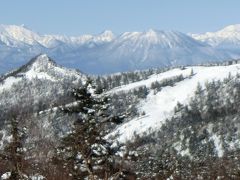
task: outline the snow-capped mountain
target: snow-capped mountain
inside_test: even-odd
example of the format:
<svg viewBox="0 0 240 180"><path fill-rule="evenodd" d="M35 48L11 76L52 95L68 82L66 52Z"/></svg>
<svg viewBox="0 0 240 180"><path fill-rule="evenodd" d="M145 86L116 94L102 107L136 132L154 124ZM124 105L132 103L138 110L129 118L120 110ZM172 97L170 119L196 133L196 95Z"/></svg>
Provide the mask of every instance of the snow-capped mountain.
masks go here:
<svg viewBox="0 0 240 180"><path fill-rule="evenodd" d="M58 65L53 61L45 54L43 54L34 58L26 64L19 68L11 72L6 74L0 78L0 94L1 98L0 102L0 106L4 106L4 104L9 104L9 106L16 104L24 99L28 101L26 105L30 103L34 106L39 104L43 99L50 98L52 102L57 101L57 99L64 96L69 92L65 91L67 86L71 87L78 86L86 81L86 75L78 71L69 69L63 67ZM22 108L26 104L22 103ZM26 99L31 98L28 100Z"/></svg>
<svg viewBox="0 0 240 180"><path fill-rule="evenodd" d="M96 43L108 42L112 40L114 37L113 33L110 31L105 31L101 34L95 36L91 35L85 35L77 37L70 37L58 35L41 35L30 30L23 25L19 26L13 25L0 25L0 40L4 43L9 46L14 46L18 47L18 45L20 46L24 44L27 45L40 45L46 48L53 48L59 45L57 42L61 43L59 42L70 44L83 44L92 41Z"/></svg>
<svg viewBox="0 0 240 180"><path fill-rule="evenodd" d="M76 60L80 54L76 53L74 56L74 51L78 52L81 48L90 48L107 43L115 37L111 31L105 31L98 35L84 35L76 37L70 37L58 35L42 35L34 32L30 30L24 26L8 25L0 25L0 50L1 54L0 61L0 73L3 73L27 63L29 59L38 55L38 54L45 53L49 54L53 58L59 57L61 64L65 64L69 67L79 68L80 70L81 65L79 66ZM84 52L83 50L80 52ZM74 62L71 61L74 60Z"/></svg>
<svg viewBox="0 0 240 180"><path fill-rule="evenodd" d="M0 50L1 54L0 61L0 73L6 72L26 63L31 58L41 53L45 53L57 60L58 63L67 67L77 68L84 72L94 74L105 74L124 71L157 67L197 64L206 62L219 61L239 57L236 52L228 49L221 49L217 48L211 43L206 42L196 35L192 37L182 33L174 31L166 31L150 30L143 32L127 32L119 35L115 35L109 30L97 35L86 35L71 37L56 35L41 35L30 30L24 26L8 25L0 25ZM228 33L234 37L237 35L229 28Z"/></svg>
<svg viewBox="0 0 240 180"><path fill-rule="evenodd" d="M174 66L179 65L195 64L221 59L227 58L227 56L218 52L211 47L203 43L199 42L184 34L179 32L173 31L159 31L150 29L149 31L143 32L130 32L124 33L117 38L111 43L107 46L105 54L100 59L102 63L107 62L107 64L112 64L107 68L110 68L106 71L118 71L119 65L123 71L151 68L158 67Z"/></svg>
<svg viewBox="0 0 240 180"><path fill-rule="evenodd" d="M0 25L0 38L2 42L9 46L17 47L19 45L24 44L33 45L37 43L40 38L40 37L38 34L31 31L23 26L7 25Z"/></svg>
<svg viewBox="0 0 240 180"><path fill-rule="evenodd" d="M197 40L208 44L218 49L224 50L228 52L231 52L233 58L238 57L239 57L240 41L240 24L235 24L237 25L231 25L226 27L221 30L214 32L208 32L204 34L192 34L192 37Z"/></svg>
<svg viewBox="0 0 240 180"><path fill-rule="evenodd" d="M78 80L82 80L86 79L86 76L78 71L69 69L63 67L58 65L45 54L42 54L35 57L25 65L9 73L8 73L1 77L2 87L3 89L4 85L4 82L8 82L8 78L15 78L16 80L25 78L29 80L31 80L35 78L38 79L50 80L54 82L55 81L61 81L65 78Z"/></svg>

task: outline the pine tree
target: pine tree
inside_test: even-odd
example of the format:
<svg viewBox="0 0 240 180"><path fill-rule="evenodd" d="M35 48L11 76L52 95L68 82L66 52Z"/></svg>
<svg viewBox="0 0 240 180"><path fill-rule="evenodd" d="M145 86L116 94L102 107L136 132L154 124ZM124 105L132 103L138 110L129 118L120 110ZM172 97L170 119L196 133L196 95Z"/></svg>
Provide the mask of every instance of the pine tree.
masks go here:
<svg viewBox="0 0 240 180"><path fill-rule="evenodd" d="M73 95L78 103L76 106L65 108L62 109L68 113L76 113L78 116L78 118L74 125L72 132L62 139L61 146L57 150L57 158L54 159L55 163L62 165L73 179L84 179L86 176L90 179L103 178L108 179L120 170L123 170L119 167L117 167L117 157L115 154L117 148L111 148L112 143L108 141L104 138L108 133L107 128L113 124L117 124L122 122L122 117L118 116L114 116L110 115L109 110L108 97L97 97L90 93L89 90L90 83L86 83L85 87L73 90Z"/></svg>
<svg viewBox="0 0 240 180"><path fill-rule="evenodd" d="M21 129L19 124L20 116L18 116L15 114L13 114L10 120L10 127L11 141L6 145L2 154L1 155L0 160L6 162L6 169L8 169L11 173L10 179L16 180L17 179L24 179L24 166L27 164L25 158L23 143L25 138L26 133L24 130L24 128Z"/></svg>

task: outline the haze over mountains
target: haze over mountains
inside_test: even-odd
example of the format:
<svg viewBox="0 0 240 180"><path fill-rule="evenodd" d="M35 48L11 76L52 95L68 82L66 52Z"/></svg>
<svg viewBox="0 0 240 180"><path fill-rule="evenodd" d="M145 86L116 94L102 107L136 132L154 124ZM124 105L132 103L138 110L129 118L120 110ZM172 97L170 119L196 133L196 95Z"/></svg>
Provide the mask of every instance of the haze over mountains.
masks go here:
<svg viewBox="0 0 240 180"><path fill-rule="evenodd" d="M45 53L56 60L60 64L69 67L77 68L84 72L94 74L105 74L123 71L181 65L189 65L215 61L220 61L230 59L236 59L240 57L239 48L240 50L240 25L231 25L219 31L205 34L192 34L188 35L180 32L170 31L149 30L144 32L126 32L120 35L116 35L109 31L105 31L101 34L97 35L85 35L74 37L70 37L58 35L42 35L32 31L23 26L7 25L0 25L0 73L4 73L26 63L31 58L41 53Z"/></svg>

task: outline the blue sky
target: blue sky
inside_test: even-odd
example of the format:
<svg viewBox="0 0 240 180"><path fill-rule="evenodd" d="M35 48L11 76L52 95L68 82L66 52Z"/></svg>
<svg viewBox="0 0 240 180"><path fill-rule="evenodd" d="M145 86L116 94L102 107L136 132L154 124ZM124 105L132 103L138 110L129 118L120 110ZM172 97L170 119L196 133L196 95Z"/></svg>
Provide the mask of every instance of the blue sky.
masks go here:
<svg viewBox="0 0 240 180"><path fill-rule="evenodd" d="M14 24L19 25L24 24L32 30L45 34L61 34L70 35L93 34L98 34L105 30L111 30L118 34L127 31L142 31L150 29L171 30L176 30L188 33L188 32L197 33L209 31L214 31L222 28L227 25L240 23L240 0L38 0L1 0L0 20L0 24Z"/></svg>

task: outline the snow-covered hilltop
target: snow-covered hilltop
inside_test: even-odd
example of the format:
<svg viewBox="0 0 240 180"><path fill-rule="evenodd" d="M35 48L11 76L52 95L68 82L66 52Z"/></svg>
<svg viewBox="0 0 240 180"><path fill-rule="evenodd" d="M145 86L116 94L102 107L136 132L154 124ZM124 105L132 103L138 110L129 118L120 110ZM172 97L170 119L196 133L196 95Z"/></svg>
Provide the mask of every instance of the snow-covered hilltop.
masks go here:
<svg viewBox="0 0 240 180"><path fill-rule="evenodd" d="M40 101L44 101L44 99L50 99L57 102L59 97L66 95L67 91L67 87L72 88L75 86L78 86L86 81L86 75L78 71L72 69L68 69L58 65L45 54L34 57L33 59L26 64L15 70L6 74L0 78L0 105L9 104L9 107L14 104L16 104L24 100L29 101L27 104L31 104L31 100L33 101L32 104L33 106L37 105ZM24 107L24 103L21 103L22 107Z"/></svg>
<svg viewBox="0 0 240 180"><path fill-rule="evenodd" d="M215 61L220 61L240 57L237 51L239 48L239 25L230 26L216 33L208 33L205 35L188 35L174 31L161 31L152 29L142 32L126 32L117 36L108 30L98 35L83 35L74 37L70 37L58 35L42 35L32 31L24 26L8 25L0 25L0 50L1 54L0 61L0 73L6 72L26 63L31 58L41 53L45 53L57 60L58 63L67 67L77 68L84 72L94 74L105 74L117 72L156 67L161 67L181 65L189 65Z"/></svg>
<svg viewBox="0 0 240 180"><path fill-rule="evenodd" d="M6 81L7 83L9 78L14 79L17 81L23 79L32 80L37 79L41 79L55 81L63 81L64 79L68 79L70 80L75 79L76 81L79 80L85 80L86 76L78 71L70 69L68 69L58 65L45 54L41 54L41 55L35 57L25 65L9 73L8 73L1 77L1 88L4 88L4 85Z"/></svg>

